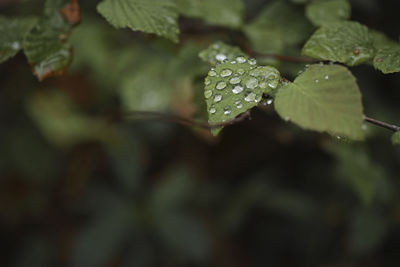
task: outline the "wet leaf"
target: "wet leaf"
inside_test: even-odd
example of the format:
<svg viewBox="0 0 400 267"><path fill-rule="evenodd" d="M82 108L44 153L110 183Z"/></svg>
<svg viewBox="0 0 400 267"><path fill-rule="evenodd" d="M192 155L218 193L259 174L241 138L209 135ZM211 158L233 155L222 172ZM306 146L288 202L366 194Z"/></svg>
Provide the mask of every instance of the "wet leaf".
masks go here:
<svg viewBox="0 0 400 267"><path fill-rule="evenodd" d="M345 67L337 65L321 65L312 65L296 78L293 83L289 83L281 87L276 96L275 103L275 107L278 113L283 119L292 121L303 128L313 130L346 136L351 139L360 140L364 139L364 131L362 130L363 118L363 110L360 93L354 77Z"/></svg>
<svg viewBox="0 0 400 267"><path fill-rule="evenodd" d="M400 131L398 131L392 135L392 143L396 145L400 145Z"/></svg>
<svg viewBox="0 0 400 267"><path fill-rule="evenodd" d="M243 20L244 5L242 0L221 0L217 1L213 0L204 0L200 1L196 0L177 0L177 6L180 13L184 15L189 17L202 18L207 22L211 24L231 27L236 28L242 24Z"/></svg>
<svg viewBox="0 0 400 267"><path fill-rule="evenodd" d="M1 63L14 56L22 49L22 45L23 39L26 33L29 32L32 27L35 23L37 19L33 17L15 18L8 18L0 16L0 63Z"/></svg>
<svg viewBox="0 0 400 267"><path fill-rule="evenodd" d="M375 56L374 61L374 67L380 70L384 73L386 74L391 73L400 72L400 45L396 43L396 45L391 47L380 49L378 51Z"/></svg>
<svg viewBox="0 0 400 267"><path fill-rule="evenodd" d="M257 66L255 60L242 56L237 56L234 61L226 62L217 65L209 71L205 81L205 89L204 94L207 104L208 115L210 124L218 124L232 119L255 106L260 102L264 93L270 93L277 87L280 80L280 74L275 68L267 66ZM212 131L213 135L217 135L222 128L214 128Z"/></svg>
<svg viewBox="0 0 400 267"><path fill-rule="evenodd" d="M235 59L237 56L245 54L238 47L234 46L228 45L220 41L219 41L212 44L206 49L202 51L199 53L199 57L205 62L207 62L212 65L223 62L225 60L231 61Z"/></svg>
<svg viewBox="0 0 400 267"><path fill-rule="evenodd" d="M370 62L374 56L373 40L367 27L356 22L348 21L327 24L318 29L306 43L302 51L303 55L322 60L326 60L343 63L350 66L354 66L363 63Z"/></svg>
<svg viewBox="0 0 400 267"><path fill-rule="evenodd" d="M151 0L153 1L145 0L103 0L97 7L98 12L105 17L110 24L117 28L125 28L127 27L135 31L142 31L148 33L153 33L171 40L177 43L179 31L177 20L178 16L174 0Z"/></svg>
<svg viewBox="0 0 400 267"><path fill-rule="evenodd" d="M316 0L307 5L306 12L307 16L314 25L319 26L331 23L349 19L351 12L351 7L348 0Z"/></svg>

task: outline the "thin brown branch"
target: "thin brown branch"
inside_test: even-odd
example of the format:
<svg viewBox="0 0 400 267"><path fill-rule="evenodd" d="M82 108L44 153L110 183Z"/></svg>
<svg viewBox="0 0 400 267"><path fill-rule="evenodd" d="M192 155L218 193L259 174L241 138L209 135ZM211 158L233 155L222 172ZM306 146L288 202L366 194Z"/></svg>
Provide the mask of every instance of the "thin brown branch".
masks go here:
<svg viewBox="0 0 400 267"><path fill-rule="evenodd" d="M250 118L250 111L247 111L232 119L221 123L215 124L210 124L206 122L194 120L177 115L158 112L144 111L131 111L129 112L125 112L122 116L123 118L134 119L153 119L162 120L178 124L182 124L182 125L198 127L208 129L223 127L244 121L246 118Z"/></svg>
<svg viewBox="0 0 400 267"><path fill-rule="evenodd" d="M366 116L364 118L365 121L380 127L388 129L395 132L400 131L400 126L395 125L380 121Z"/></svg>

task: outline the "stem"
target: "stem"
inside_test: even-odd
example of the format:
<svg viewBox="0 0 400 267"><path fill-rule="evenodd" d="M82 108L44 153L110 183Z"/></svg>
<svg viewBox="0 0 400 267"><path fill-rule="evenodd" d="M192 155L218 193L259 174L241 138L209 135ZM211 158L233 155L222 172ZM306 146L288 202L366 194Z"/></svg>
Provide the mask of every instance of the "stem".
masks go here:
<svg viewBox="0 0 400 267"><path fill-rule="evenodd" d="M400 126L394 125L384 122L378 120L365 116L364 119L365 121L380 127L388 129L395 132L400 131Z"/></svg>

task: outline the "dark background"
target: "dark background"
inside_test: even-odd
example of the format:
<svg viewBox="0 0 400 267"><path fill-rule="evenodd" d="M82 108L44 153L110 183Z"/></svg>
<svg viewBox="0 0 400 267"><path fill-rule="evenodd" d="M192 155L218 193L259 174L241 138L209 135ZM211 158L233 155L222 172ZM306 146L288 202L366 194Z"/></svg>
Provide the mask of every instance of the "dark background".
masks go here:
<svg viewBox="0 0 400 267"><path fill-rule="evenodd" d="M177 124L160 117L137 120L116 116L125 103L118 91L132 74L152 71L144 67L147 60L138 60L134 51L146 51L145 55L171 54L180 49L163 40L126 30L115 30L95 12L96 1L81 1L82 23L71 36L75 52L74 60L67 74L39 83L32 74L23 53L0 65L0 266L31 267L60 266L110 267L141 266L208 266L351 267L400 266L400 200L399 195L400 147L391 145L389 131L368 124L369 137L365 143L355 143L304 130L283 121L268 107L252 110L252 119L227 127L216 140L206 132ZM365 113L371 117L399 124L400 74L384 75L369 66L351 68L362 91ZM399 1L353 0L352 19L383 32L398 42L400 37ZM201 47L207 46L213 38L235 43L240 33L206 25L200 20L181 18L181 47L190 42ZM0 2L0 13L5 15L40 14L44 1L4 1ZM183 105L172 105L177 114L193 113L195 118L202 118L202 103L193 105L183 101ZM249 0L246 4L246 19L252 19L269 1ZM197 75L189 87L201 93L203 75ZM189 63L204 68L195 56ZM85 25L91 25L89 30L78 33ZM129 71L119 69L120 64L129 66ZM175 92L178 103L184 93ZM170 67L168 60L158 63ZM142 47L153 46L150 52Z"/></svg>

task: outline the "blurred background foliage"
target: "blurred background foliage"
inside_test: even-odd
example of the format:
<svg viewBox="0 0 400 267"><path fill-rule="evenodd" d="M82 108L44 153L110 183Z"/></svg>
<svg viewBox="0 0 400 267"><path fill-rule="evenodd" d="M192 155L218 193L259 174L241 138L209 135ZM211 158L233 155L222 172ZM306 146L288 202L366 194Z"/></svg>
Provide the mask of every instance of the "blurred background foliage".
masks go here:
<svg viewBox="0 0 400 267"><path fill-rule="evenodd" d="M181 32L179 45L157 37L127 30L115 30L94 10L98 1L80 1L82 22L72 33L70 42L74 47L74 58L67 74L39 83L32 73L22 53L0 65L0 266L36 267L55 266L89 267L168 266L304 266L337 267L360 266L400 266L400 205L399 192L400 148L390 145L390 132L368 125L369 139L363 143L354 143L303 130L280 120L269 105L252 111L253 119L226 128L218 139L213 139L207 131L175 124L161 118L139 119L129 116L129 111L141 110L171 113L191 119L206 120L202 82L209 67L198 58L198 53L216 39L239 46L246 51L298 55L302 44L315 29L306 19L301 1L245 0L244 18L235 15L241 7L236 5L225 10L224 16L207 12L206 20L181 17L179 21ZM399 124L400 74L384 75L368 66L352 68L361 89L366 114ZM384 32L394 40L399 40L400 22L398 16L399 2L394 0L352 0L352 19ZM43 0L1 0L0 10L3 15L33 15L42 13ZM278 67L287 78L292 79L305 64L281 62L265 56L258 61ZM187 9L187 13L200 18L203 11ZM237 29L242 20L245 24L242 32Z"/></svg>

